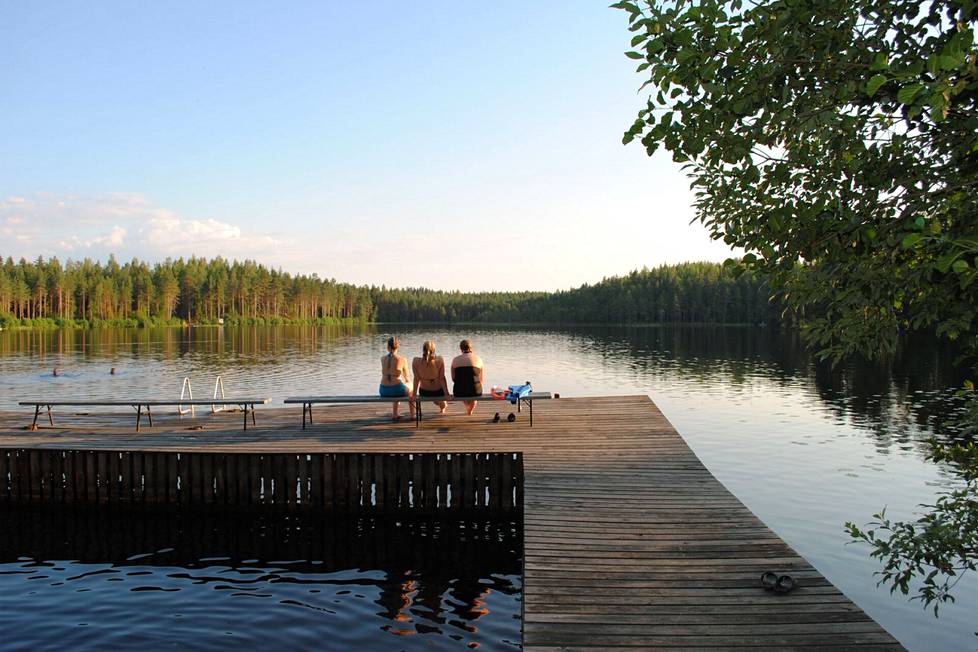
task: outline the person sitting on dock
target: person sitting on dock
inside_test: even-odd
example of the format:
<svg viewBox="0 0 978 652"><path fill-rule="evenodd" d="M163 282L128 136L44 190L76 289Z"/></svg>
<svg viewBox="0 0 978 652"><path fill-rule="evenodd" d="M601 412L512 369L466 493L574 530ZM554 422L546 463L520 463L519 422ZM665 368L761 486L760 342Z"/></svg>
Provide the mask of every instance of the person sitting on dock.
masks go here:
<svg viewBox="0 0 978 652"><path fill-rule="evenodd" d="M380 397L394 398L403 397L410 399L412 395L410 384L410 378L406 358L397 354L399 346L399 339L395 336L391 336L387 343L388 353L381 358L382 370L382 377L379 389ZM399 419L399 400L392 403L392 417L395 421ZM409 399L408 403L411 417L414 417L414 402Z"/></svg>
<svg viewBox="0 0 978 652"><path fill-rule="evenodd" d="M431 339L423 343L422 356L413 358L412 368L414 375L414 392L415 396L448 398L449 395L445 372L445 364L443 358L435 355L435 343ZM440 410L443 415L447 408L447 401L435 401Z"/></svg>
<svg viewBox="0 0 978 652"><path fill-rule="evenodd" d="M453 382L453 393L456 398L474 398L481 397L483 390L482 385L484 378L484 365L482 359L474 353L471 341L464 338L460 343L461 354L454 358L451 365L451 374ZM478 402L474 400L464 400L464 404L468 415L472 415Z"/></svg>

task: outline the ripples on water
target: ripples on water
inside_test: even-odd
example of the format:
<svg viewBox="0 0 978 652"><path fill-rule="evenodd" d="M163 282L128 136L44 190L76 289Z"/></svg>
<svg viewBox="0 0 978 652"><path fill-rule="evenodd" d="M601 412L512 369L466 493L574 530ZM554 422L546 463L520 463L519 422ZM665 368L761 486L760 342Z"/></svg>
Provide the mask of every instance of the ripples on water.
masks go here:
<svg viewBox="0 0 978 652"><path fill-rule="evenodd" d="M44 512L3 509L0 544L0 648L30 650L177 649L295 649L354 650L377 649L510 649L520 647L522 531L518 522L345 518L331 519L244 513L186 513L167 511L48 510Z"/></svg>
<svg viewBox="0 0 978 652"><path fill-rule="evenodd" d="M418 355L423 340L434 337L441 354L451 357L461 337L471 337L487 365L487 384L507 385L532 380L535 387L569 396L608 394L649 394L712 472L762 519L904 643L914 649L974 649L978 617L978 582L971 576L954 590L959 603L943 609L939 622L918 604L876 588L873 574L879 567L864 548L845 544L844 521L866 522L884 505L895 518L911 517L942 488L953 486L956 478L946 468L923 461L927 441L956 407L951 395L966 375L952 364L956 353L929 343L914 342L882 363L844 365L834 369L814 363L796 337L761 328L681 328L531 329L382 326L359 329L299 327L163 329L159 330L0 333L0 366L6 388L0 407L12 408L17 397L55 392L62 395L157 395L178 397L183 377L191 377L197 398L210 395L217 374L223 377L229 394L256 393L271 397L274 403L293 393L373 394L379 379L379 360L389 334L401 336L403 354ZM50 374L55 365L65 372L56 378Z"/></svg>

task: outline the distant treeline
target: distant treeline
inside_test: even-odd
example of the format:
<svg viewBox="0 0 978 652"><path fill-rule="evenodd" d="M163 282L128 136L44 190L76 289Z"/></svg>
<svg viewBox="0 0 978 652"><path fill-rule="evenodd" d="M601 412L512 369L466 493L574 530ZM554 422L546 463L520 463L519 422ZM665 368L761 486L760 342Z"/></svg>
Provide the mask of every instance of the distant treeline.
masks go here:
<svg viewBox="0 0 978 652"><path fill-rule="evenodd" d="M631 272L627 276L607 278L598 283L555 293L533 292L459 293L416 289L371 289L371 295L378 320L398 322L422 321L505 322L569 324L716 323L754 323L775 320L778 312L769 300L770 294L764 281L747 274L736 276L718 263L684 263Z"/></svg>
<svg viewBox="0 0 978 652"><path fill-rule="evenodd" d="M0 267L0 326L49 326L148 325L194 323L263 323L369 321L405 322L564 323L626 324L649 323L756 323L777 318L768 300L769 293L763 280L744 275L737 277L717 263L691 263L647 269L567 291L467 293L360 286L272 269L251 261L231 262L221 259L183 258L150 265L137 259L121 265L112 257L105 263L87 260L62 263L56 258L14 262L9 256Z"/></svg>

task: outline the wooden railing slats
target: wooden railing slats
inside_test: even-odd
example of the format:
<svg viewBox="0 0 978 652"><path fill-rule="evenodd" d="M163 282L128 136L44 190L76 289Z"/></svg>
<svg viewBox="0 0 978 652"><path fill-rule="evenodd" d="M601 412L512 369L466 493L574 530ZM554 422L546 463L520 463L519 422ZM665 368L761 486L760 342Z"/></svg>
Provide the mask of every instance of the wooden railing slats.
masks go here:
<svg viewBox="0 0 978 652"><path fill-rule="evenodd" d="M415 454L373 453L219 453L88 450L4 449L0 451L0 502L33 504L170 505L264 505L293 510L310 509L345 512L372 511L387 513L403 510L430 512L477 510L506 511L520 506L511 499L515 490L521 492L522 465L518 453L433 453Z"/></svg>

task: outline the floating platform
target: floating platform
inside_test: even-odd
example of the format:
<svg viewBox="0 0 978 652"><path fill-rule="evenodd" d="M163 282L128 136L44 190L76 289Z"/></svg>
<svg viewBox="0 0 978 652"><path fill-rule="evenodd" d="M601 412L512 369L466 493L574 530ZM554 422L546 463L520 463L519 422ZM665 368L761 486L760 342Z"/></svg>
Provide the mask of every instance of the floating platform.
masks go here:
<svg viewBox="0 0 978 652"><path fill-rule="evenodd" d="M238 414L158 415L153 428L136 433L131 415L57 413L56 426L26 432L32 414L0 412L0 502L190 503L280 505L290 509L438 510L522 510L524 526L524 646L527 650L693 648L848 649L901 650L900 644L749 511L705 467L647 396L561 399L538 404L532 429L526 420L492 422L493 413L511 411L508 402L482 401L475 416L466 418L457 404L445 416L428 413L418 430L412 421L392 422L384 406L338 406L318 409L315 424L302 431L300 409L259 409L256 427L241 431ZM758 578L768 569L793 575L799 587L784 596L763 591Z"/></svg>

